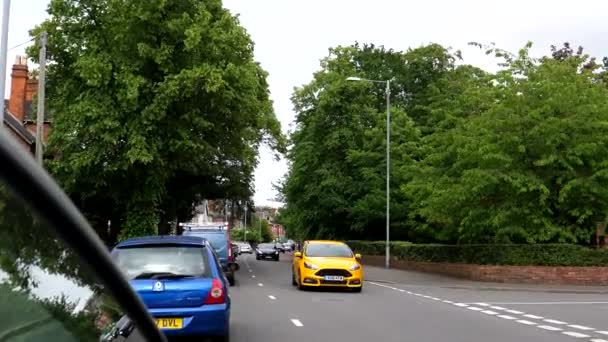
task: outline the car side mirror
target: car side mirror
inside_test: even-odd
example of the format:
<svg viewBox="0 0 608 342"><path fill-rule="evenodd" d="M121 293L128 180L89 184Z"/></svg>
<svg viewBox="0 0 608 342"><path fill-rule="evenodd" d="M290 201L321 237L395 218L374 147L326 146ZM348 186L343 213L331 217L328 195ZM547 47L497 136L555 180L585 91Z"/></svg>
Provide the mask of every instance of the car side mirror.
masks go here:
<svg viewBox="0 0 608 342"><path fill-rule="evenodd" d="M302 257L302 253L300 252L295 252L294 255L294 257L298 258Z"/></svg>
<svg viewBox="0 0 608 342"><path fill-rule="evenodd" d="M356 259L359 260L360 260L362 256L360 255L362 254L356 253L355 256Z"/></svg>

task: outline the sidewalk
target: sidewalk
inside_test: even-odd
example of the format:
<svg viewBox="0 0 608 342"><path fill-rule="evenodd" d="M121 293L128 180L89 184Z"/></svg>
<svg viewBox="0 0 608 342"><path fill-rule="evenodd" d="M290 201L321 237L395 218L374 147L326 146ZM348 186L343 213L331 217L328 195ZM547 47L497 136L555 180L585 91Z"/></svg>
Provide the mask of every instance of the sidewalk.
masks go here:
<svg viewBox="0 0 608 342"><path fill-rule="evenodd" d="M469 289L481 291L516 291L537 292L560 293L571 293L608 294L608 286L584 286L562 285L550 285L512 284L502 283L480 282L450 277L442 275L427 273L394 269L386 269L381 267L369 266L364 266L365 281L384 282L405 285L411 287L428 287L458 289Z"/></svg>

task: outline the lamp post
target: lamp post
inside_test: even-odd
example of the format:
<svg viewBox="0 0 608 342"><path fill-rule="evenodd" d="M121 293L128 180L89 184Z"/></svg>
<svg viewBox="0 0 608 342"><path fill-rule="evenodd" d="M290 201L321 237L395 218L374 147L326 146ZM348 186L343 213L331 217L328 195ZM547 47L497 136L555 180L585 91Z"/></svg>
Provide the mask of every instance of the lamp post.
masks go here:
<svg viewBox="0 0 608 342"><path fill-rule="evenodd" d="M2 10L2 26L0 36L0 93L2 97L2 101L0 101L0 134L2 134L4 127L4 114L5 110L4 103L5 92L6 76L7 53L8 51L7 45L8 39L9 19L10 11L10 0L4 0Z"/></svg>
<svg viewBox="0 0 608 342"><path fill-rule="evenodd" d="M385 90L386 100L386 118L387 116L386 125L386 232L385 255L385 268L390 268L390 129L391 125L390 108L390 80L380 81L382 80L373 80L356 77L348 77L347 81L356 81L378 83L385 84L386 86Z"/></svg>

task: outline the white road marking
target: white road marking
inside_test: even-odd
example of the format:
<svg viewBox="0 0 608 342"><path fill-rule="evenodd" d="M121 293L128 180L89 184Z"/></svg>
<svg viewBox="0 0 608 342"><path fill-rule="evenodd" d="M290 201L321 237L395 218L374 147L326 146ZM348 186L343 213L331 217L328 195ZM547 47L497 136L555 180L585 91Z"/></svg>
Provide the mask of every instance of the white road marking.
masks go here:
<svg viewBox="0 0 608 342"><path fill-rule="evenodd" d="M549 323L556 324L567 324L567 322L560 321L558 320L548 319L544 319L544 321Z"/></svg>
<svg viewBox="0 0 608 342"><path fill-rule="evenodd" d="M422 295L423 298L426 298L429 299L433 297L426 295Z"/></svg>
<svg viewBox="0 0 608 342"><path fill-rule="evenodd" d="M414 294L412 292L408 291L405 292L408 294Z"/></svg>
<svg viewBox="0 0 608 342"><path fill-rule="evenodd" d="M276 297L272 295L268 295L269 298L273 300L276 300Z"/></svg>
<svg viewBox="0 0 608 342"><path fill-rule="evenodd" d="M525 313L520 311L514 310L504 310L507 312L513 314L523 314Z"/></svg>
<svg viewBox="0 0 608 342"><path fill-rule="evenodd" d="M488 310L484 310L480 312L490 315L496 315L499 313L494 311Z"/></svg>
<svg viewBox="0 0 608 342"><path fill-rule="evenodd" d="M483 310L482 308L474 307L466 307L469 309L475 311L479 311Z"/></svg>
<svg viewBox="0 0 608 342"><path fill-rule="evenodd" d="M526 315L522 315L525 317L535 319L544 319L542 318L544 317L530 314L524 314Z"/></svg>
<svg viewBox="0 0 608 342"><path fill-rule="evenodd" d="M435 297L431 297L432 300L439 301L440 299Z"/></svg>
<svg viewBox="0 0 608 342"><path fill-rule="evenodd" d="M253 270L252 269L248 269L248 272L253 272Z"/></svg>
<svg viewBox="0 0 608 342"><path fill-rule="evenodd" d="M298 327L302 327L303 325L300 320L296 319L291 319L291 321L294 325Z"/></svg>
<svg viewBox="0 0 608 342"><path fill-rule="evenodd" d="M600 339L592 339L589 341L594 342L608 342L608 340Z"/></svg>
<svg viewBox="0 0 608 342"><path fill-rule="evenodd" d="M460 303L453 303L453 305L460 307L468 307L468 304Z"/></svg>
<svg viewBox="0 0 608 342"><path fill-rule="evenodd" d="M476 305L483 306L491 306L489 304L483 303L475 303Z"/></svg>
<svg viewBox="0 0 608 342"><path fill-rule="evenodd" d="M584 334L576 332L574 332L564 331L563 334L574 337L579 338L586 338L591 336Z"/></svg>
<svg viewBox="0 0 608 342"><path fill-rule="evenodd" d="M608 331L595 331L595 333L603 334L604 335L608 335Z"/></svg>
<svg viewBox="0 0 608 342"><path fill-rule="evenodd" d="M517 320L517 322L522 324L529 325L536 325L536 323L534 322L529 321L525 320Z"/></svg>
<svg viewBox="0 0 608 342"><path fill-rule="evenodd" d="M254 278L257 276L253 275L250 277Z"/></svg>
<svg viewBox="0 0 608 342"><path fill-rule="evenodd" d="M405 290L403 289L399 289L400 292L405 292Z"/></svg>
<svg viewBox="0 0 608 342"><path fill-rule="evenodd" d="M498 306L490 306L490 308L497 310L507 310L506 308Z"/></svg>
<svg viewBox="0 0 608 342"><path fill-rule="evenodd" d="M576 301L569 302L563 301L560 301L556 302L493 302L489 304L508 305L574 305L595 304L608 304L608 302L574 302Z"/></svg>
<svg viewBox="0 0 608 342"><path fill-rule="evenodd" d="M455 303L449 300L443 300L444 303L452 304Z"/></svg>
<svg viewBox="0 0 608 342"><path fill-rule="evenodd" d="M499 315L496 317L504 318L502 319L512 320L516 319L515 317L507 315Z"/></svg>
<svg viewBox="0 0 608 342"><path fill-rule="evenodd" d="M258 286L263 287L263 283L258 283Z"/></svg>
<svg viewBox="0 0 608 342"><path fill-rule="evenodd" d="M595 329L590 327L578 325L568 325L569 327L582 330L593 330Z"/></svg>
<svg viewBox="0 0 608 342"><path fill-rule="evenodd" d="M551 331L559 331L563 330L561 328L545 325L538 325L540 326L536 326L539 328Z"/></svg>

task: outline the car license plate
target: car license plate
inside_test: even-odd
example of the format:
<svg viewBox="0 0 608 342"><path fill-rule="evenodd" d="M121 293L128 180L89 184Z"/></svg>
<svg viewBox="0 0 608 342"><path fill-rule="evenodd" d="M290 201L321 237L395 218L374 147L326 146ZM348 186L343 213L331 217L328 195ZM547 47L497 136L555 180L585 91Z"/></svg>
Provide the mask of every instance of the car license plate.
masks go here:
<svg viewBox="0 0 608 342"><path fill-rule="evenodd" d="M324 276L324 280L331 281L343 281L344 277L342 276L335 276L327 275L329 276Z"/></svg>
<svg viewBox="0 0 608 342"><path fill-rule="evenodd" d="M156 323L158 327L158 328L165 329L181 329L183 326L183 322L182 318L156 318Z"/></svg>

